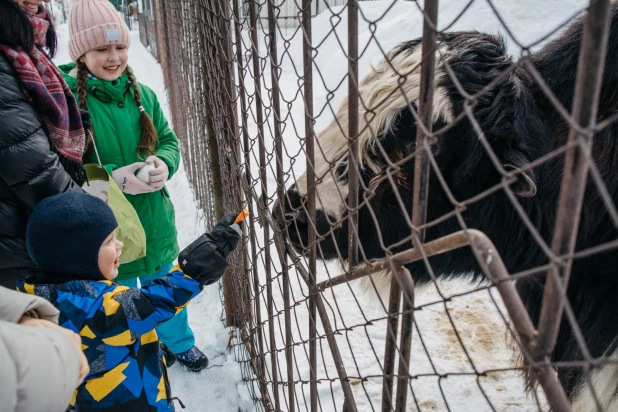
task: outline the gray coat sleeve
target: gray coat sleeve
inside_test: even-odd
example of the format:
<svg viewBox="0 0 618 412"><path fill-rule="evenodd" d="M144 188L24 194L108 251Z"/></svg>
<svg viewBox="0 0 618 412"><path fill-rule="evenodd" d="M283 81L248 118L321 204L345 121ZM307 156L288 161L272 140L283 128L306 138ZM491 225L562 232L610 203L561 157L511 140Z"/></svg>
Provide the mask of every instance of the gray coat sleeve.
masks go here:
<svg viewBox="0 0 618 412"><path fill-rule="evenodd" d="M17 323L23 315L27 315L31 317L47 320L58 324L59 311L48 301L40 297L0 287L0 319L12 323Z"/></svg>
<svg viewBox="0 0 618 412"><path fill-rule="evenodd" d="M32 327L20 325L16 323L25 313L49 320L57 316L57 310L48 302L37 297L13 291L0 287L0 372L0 397L3 411L16 412L44 411L55 412L65 412L73 396L79 373L79 359L76 354L74 345L66 335L59 331L42 327ZM11 308L10 303L15 304Z"/></svg>

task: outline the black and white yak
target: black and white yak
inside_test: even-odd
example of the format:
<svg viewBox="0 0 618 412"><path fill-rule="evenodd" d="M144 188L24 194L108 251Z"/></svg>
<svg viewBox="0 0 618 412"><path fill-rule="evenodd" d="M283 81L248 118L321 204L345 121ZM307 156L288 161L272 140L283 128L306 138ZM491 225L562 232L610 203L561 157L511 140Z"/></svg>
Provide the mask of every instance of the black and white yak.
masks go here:
<svg viewBox="0 0 618 412"><path fill-rule="evenodd" d="M415 152L416 122L407 105L417 106L420 80L421 38L398 45L360 84L359 140L362 169L360 173L364 186L375 193L368 195L373 216L365 206L359 212L361 247L367 260L385 257L378 233L387 247L410 235L410 228L403 216L411 211L414 159L402 165L393 180L405 206L402 210L389 180L373 185L386 166L385 153L393 163ZM467 93L475 95L504 72L513 68L514 60L506 52L504 41L496 36L470 31L441 34L438 39L433 116L433 131L452 126L438 137L432 150L440 170L457 201L466 200L499 183L502 177L490 160L468 118L451 124L464 109L465 99L458 91L445 68L446 61ZM514 69L476 102L474 116L496 155L507 170L521 167L566 143L569 126L541 91L524 64ZM568 297L591 354L594 358L618 356L618 252L611 251L574 261L568 292ZM315 167L317 179L317 231L323 237L319 245L319 256L324 260L348 257L346 208L347 187L347 99L338 110L337 117L317 138ZM548 259L523 223L506 194L501 190L471 205L463 213L467 227L481 230L493 241L511 274L546 264ZM522 175L511 187L529 218L547 244L551 244L563 169L563 155ZM531 57L531 61L564 107L570 111L573 99L583 23L582 18ZM588 182L577 240L577 251L617 239L618 234L593 184ZM613 124L595 134L593 156L615 205L618 199L618 126ZM291 242L300 252L307 240L307 218L302 204L306 201L307 181L304 174L286 193L285 214L276 207L272 214L280 219L285 217ZM618 13L614 7L598 115L599 120L618 112ZM434 272L441 277L483 276L470 248L461 249L429 259ZM576 410L592 410L595 404L581 368L563 367L557 370L559 379ZM618 366L610 363L593 370L589 377L607 410L618 410ZM539 318L545 280L545 275L519 279L515 284L534 323ZM551 361L583 360L582 354L568 325L564 320ZM428 221L433 221L454 209L432 171L429 186ZM454 217L428 228L425 239L432 240L462 229ZM427 283L430 279L424 263L417 262L407 266L418 284ZM412 247L409 243L390 250L396 252ZM398 72L407 74L402 83ZM377 107L371 114L367 108Z"/></svg>

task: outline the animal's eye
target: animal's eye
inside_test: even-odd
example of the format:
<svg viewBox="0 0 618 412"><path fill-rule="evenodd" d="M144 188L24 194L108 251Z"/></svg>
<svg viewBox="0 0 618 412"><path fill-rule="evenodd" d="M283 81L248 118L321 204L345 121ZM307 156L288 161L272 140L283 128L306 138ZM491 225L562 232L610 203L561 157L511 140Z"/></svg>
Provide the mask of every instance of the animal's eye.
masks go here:
<svg viewBox="0 0 618 412"><path fill-rule="evenodd" d="M344 159L336 165L336 167L334 171L335 177L339 180L343 180L347 179L348 170L348 166L347 157Z"/></svg>

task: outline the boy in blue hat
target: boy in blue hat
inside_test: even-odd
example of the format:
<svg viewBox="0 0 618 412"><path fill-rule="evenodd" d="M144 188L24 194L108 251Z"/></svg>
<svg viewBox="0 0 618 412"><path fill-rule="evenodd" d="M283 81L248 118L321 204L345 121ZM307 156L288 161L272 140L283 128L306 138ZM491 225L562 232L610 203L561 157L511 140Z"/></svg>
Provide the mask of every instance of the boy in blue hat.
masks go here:
<svg viewBox="0 0 618 412"><path fill-rule="evenodd" d="M117 275L123 244L115 238L117 223L111 210L101 199L82 193L69 192L46 198L35 208L28 222L26 241L29 253L39 270L36 276L18 282L18 290L46 298L60 310L59 324L79 334L82 338L83 348L90 365L90 373L75 393L71 405L79 411L174 411L164 357L154 327L170 319L183 308L207 285L217 281L228 266L227 257L235 248L240 238L237 228L231 226L235 217L233 213L225 215L212 232L204 234L179 254L179 263L167 276L139 289L132 289L112 282Z"/></svg>

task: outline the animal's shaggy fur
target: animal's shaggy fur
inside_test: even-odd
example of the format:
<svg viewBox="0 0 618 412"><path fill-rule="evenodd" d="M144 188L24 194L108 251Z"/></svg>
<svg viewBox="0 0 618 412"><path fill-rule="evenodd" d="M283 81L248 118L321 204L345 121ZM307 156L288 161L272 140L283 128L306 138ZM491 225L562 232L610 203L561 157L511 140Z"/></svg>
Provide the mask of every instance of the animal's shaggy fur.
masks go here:
<svg viewBox="0 0 618 412"><path fill-rule="evenodd" d="M505 171L516 170L566 143L568 126L534 81L526 65L518 65L507 55L502 38L472 31L440 35L436 63L433 130L447 129L439 135L433 147L433 154L453 196L459 201L469 199L500 182L503 176L490 160L471 121L465 117L457 122L466 102L445 69L447 62L466 93L474 96L493 82L493 87L477 98L473 111L475 119ZM387 180L375 184L389 163L401 160L415 151L416 122L410 108L416 109L420 80L420 39L398 45L360 86L362 182L361 199L368 198L369 207L363 207L359 212L361 253L368 259L385 257L385 247L395 252L411 247L410 243L389 247L411 234L404 215L411 211L414 159L402 164L394 175L395 188ZM568 292L568 297L592 357L610 356L616 351L618 336L618 253L608 252L574 261ZM318 206L317 230L324 238L320 243L321 258L326 259L347 258L347 223L346 219L347 173L347 106L345 102L336 119L317 139L322 150L316 158ZM547 264L548 260L503 191L499 191L469 206L463 214L467 227L481 230L494 242L509 271L513 273ZM526 172L511 186L527 216L547 244L551 244L563 169L563 158L559 157ZM557 38L531 57L531 61L564 107L571 111L583 24L581 18ZM617 239L618 234L594 186L589 182L577 239L577 251ZM592 153L614 203L618 203L618 125L612 125L597 133ZM618 19L614 8L598 117L605 118L618 111ZM306 183L303 177L287 191L286 213L274 210L276 216L295 216L296 222L288 226L291 240L300 251L306 243L307 219L302 206L306 193ZM446 277L483 275L470 249L460 249L430 259L434 273ZM518 280L516 286L535 324L540 313L545 277L539 276ZM590 401L590 391L582 387L584 377L580 368L566 367L557 370L560 381L576 406ZM607 406L616 404L618 375L616 366L607 366L593 372L590 380L598 389L602 400ZM432 171L429 187L428 222L452 211L454 207ZM568 323L563 320L552 361L583 360L582 356ZM453 217L427 229L427 240L435 239L462 229L457 220ZM408 266L418 284L430 281L427 270L421 261ZM403 209L398 201L396 190L403 201Z"/></svg>

